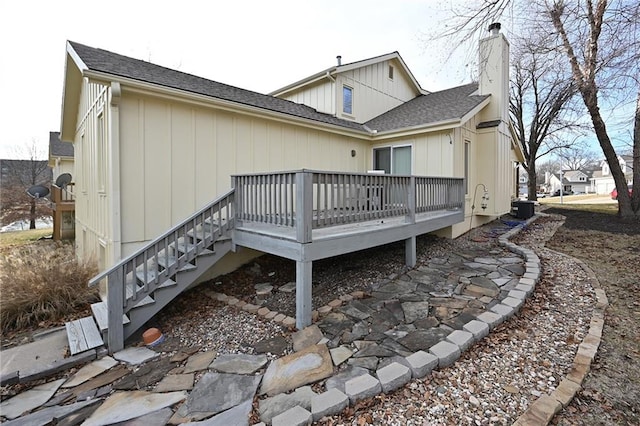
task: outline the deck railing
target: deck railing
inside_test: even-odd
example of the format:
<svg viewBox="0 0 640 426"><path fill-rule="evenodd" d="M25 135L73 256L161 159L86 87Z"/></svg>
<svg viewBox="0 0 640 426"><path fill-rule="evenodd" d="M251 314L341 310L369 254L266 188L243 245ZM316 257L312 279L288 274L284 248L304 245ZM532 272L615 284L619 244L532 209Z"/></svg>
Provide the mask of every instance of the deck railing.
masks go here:
<svg viewBox="0 0 640 426"><path fill-rule="evenodd" d="M55 204L66 202L75 202L74 183L70 183L62 187L57 186L54 184L52 184L51 189L52 196L51 201Z"/></svg>
<svg viewBox="0 0 640 426"><path fill-rule="evenodd" d="M409 222L416 219L414 214L442 210L459 209L463 207L464 199L463 179L456 178L404 176L327 172L303 170L301 171L233 176L233 184L236 191L235 206L237 223L250 222L295 228L298 242L310 242L313 229L392 217L405 216Z"/></svg>
<svg viewBox="0 0 640 426"><path fill-rule="evenodd" d="M95 285L107 278L108 331L109 348L119 347L124 342L122 316L146 297L173 277L179 271L208 248L217 240L228 233L233 226L234 214L234 190L211 202L211 203L116 264L92 278L89 282L89 286Z"/></svg>

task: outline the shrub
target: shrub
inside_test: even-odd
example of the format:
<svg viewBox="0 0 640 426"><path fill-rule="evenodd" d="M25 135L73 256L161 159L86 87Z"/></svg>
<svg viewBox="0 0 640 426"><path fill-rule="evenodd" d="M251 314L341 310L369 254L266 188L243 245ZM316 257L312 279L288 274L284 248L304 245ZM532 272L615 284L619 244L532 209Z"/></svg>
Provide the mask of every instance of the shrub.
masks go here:
<svg viewBox="0 0 640 426"><path fill-rule="evenodd" d="M97 273L96 261L79 262L76 258L72 244L49 241L41 241L36 243L5 249L0 257L0 324L2 333L15 330L36 326L43 321L59 322L66 317L72 316L79 310L86 309L88 304L98 300L98 289L87 287L87 281Z"/></svg>

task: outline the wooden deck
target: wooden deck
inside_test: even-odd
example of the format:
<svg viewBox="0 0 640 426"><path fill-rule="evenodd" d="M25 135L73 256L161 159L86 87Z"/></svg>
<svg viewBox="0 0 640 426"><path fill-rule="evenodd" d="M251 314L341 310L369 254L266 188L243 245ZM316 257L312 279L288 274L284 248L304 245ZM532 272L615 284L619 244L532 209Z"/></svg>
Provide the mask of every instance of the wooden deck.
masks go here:
<svg viewBox="0 0 640 426"><path fill-rule="evenodd" d="M107 300L101 311L94 314L101 328L84 332L84 324L69 324L70 342L80 350L99 342L97 338L105 329L105 311L108 325L106 336L110 352L121 349L125 339L174 297L192 284L229 251L239 247L246 247L294 260L296 264L296 327L301 329L311 324L312 263L316 260L404 240L407 265L414 266L416 262L416 237L464 221L464 181L460 178L381 175L300 170L288 172L232 176L233 189L170 229L129 256L93 278L89 285L95 285L107 278ZM89 333L89 343L76 343L76 337Z"/></svg>
<svg viewBox="0 0 640 426"><path fill-rule="evenodd" d="M255 222L245 222L241 225L236 225L233 234L233 240L236 245L250 248L297 261L312 261L378 246L420 235L450 226L464 220L464 213L462 209L452 209L421 213L416 215L414 223L407 223L405 217L392 217L338 225L327 227L312 229L312 239L310 243L301 243L296 240L296 232L294 228Z"/></svg>

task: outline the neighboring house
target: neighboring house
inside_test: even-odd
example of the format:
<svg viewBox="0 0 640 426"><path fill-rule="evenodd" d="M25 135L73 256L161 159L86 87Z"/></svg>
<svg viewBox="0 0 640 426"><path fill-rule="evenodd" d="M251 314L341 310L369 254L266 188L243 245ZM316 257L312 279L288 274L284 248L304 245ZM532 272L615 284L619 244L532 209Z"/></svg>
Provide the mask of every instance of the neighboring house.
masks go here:
<svg viewBox="0 0 640 426"><path fill-rule="evenodd" d="M587 174L581 171L577 170L569 170L563 172L563 184L566 190L571 190L574 194L581 193L588 193L590 186L589 178Z"/></svg>
<svg viewBox="0 0 640 426"><path fill-rule="evenodd" d="M590 179L590 192L594 192L601 195L610 194L615 187L615 183L611 174L608 162L605 160L601 160L601 170L595 171ZM633 157L628 155L618 155L618 160L626 179L627 183L632 183Z"/></svg>
<svg viewBox="0 0 640 426"><path fill-rule="evenodd" d="M74 187L73 181L74 167L74 147L72 143L66 142L62 142L59 137L60 133L52 131L49 137L49 166L53 173L53 179L50 196L53 213L53 240L70 239L75 239L75 200L73 191Z"/></svg>
<svg viewBox="0 0 640 426"><path fill-rule="evenodd" d="M432 93L423 90L397 52L344 65L340 63L267 96L70 41L67 46L61 131L61 140L75 144L76 242L79 255L96 257L102 270L135 253L137 259L149 259L146 244L167 231L218 197L225 206L234 205L235 219L229 234L234 247L249 247L219 262L207 273L207 277L226 272L263 250L296 260L298 291L310 300L311 260L405 239L408 264L415 253L415 234L434 231L452 238L510 211L512 198L518 195L514 163L523 161L522 150L513 142L508 112L509 44L495 25L490 36L479 42L479 82ZM408 225L385 231L379 225L371 236L348 240L348 233L331 237L344 243L323 246L310 238L319 221L359 220L350 212L361 212L368 218L375 207L385 216L393 209L409 208ZM237 228L255 220L294 222L294 235L275 238L272 234L289 229L284 225L270 233L246 232ZM425 226L415 226L415 203L439 210ZM407 183L423 185L426 191L404 198ZM192 217L192 234L202 231L198 217ZM399 180L392 177L410 175L434 177ZM212 226L218 230L226 226L219 216ZM305 306L301 316L310 317L310 306ZM488 193L480 209L480 198L486 189ZM335 196L339 201L321 210ZM303 170L297 173L274 173L286 170ZM274 194L274 187L289 188ZM292 202L296 211L285 209Z"/></svg>
<svg viewBox="0 0 640 426"><path fill-rule="evenodd" d="M49 166L52 170L54 183L58 176L64 173L70 173L73 177L74 169L74 147L72 143L60 141L60 132L51 131L49 134Z"/></svg>

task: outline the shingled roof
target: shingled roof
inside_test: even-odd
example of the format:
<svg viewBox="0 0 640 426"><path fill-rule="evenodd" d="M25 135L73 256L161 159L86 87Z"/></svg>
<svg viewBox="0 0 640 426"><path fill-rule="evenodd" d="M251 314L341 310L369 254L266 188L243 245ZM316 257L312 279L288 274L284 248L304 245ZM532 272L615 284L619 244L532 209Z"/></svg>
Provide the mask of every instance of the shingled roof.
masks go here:
<svg viewBox="0 0 640 426"><path fill-rule="evenodd" d="M362 125L351 121L343 120L328 114L320 113L308 106L228 85L140 60L128 57L101 49L93 48L79 43L68 41L71 47L89 70L123 77L198 94L281 113L364 132L368 132Z"/></svg>
<svg viewBox="0 0 640 426"><path fill-rule="evenodd" d="M59 137L61 133L50 131L49 149L49 153L50 157L74 157L74 147L72 143L62 142Z"/></svg>
<svg viewBox="0 0 640 426"><path fill-rule="evenodd" d="M471 95L478 90L478 83L472 83L452 88L419 96L365 123L367 127L379 132L396 130L404 128L414 127L463 118L467 114L482 103L490 95Z"/></svg>

